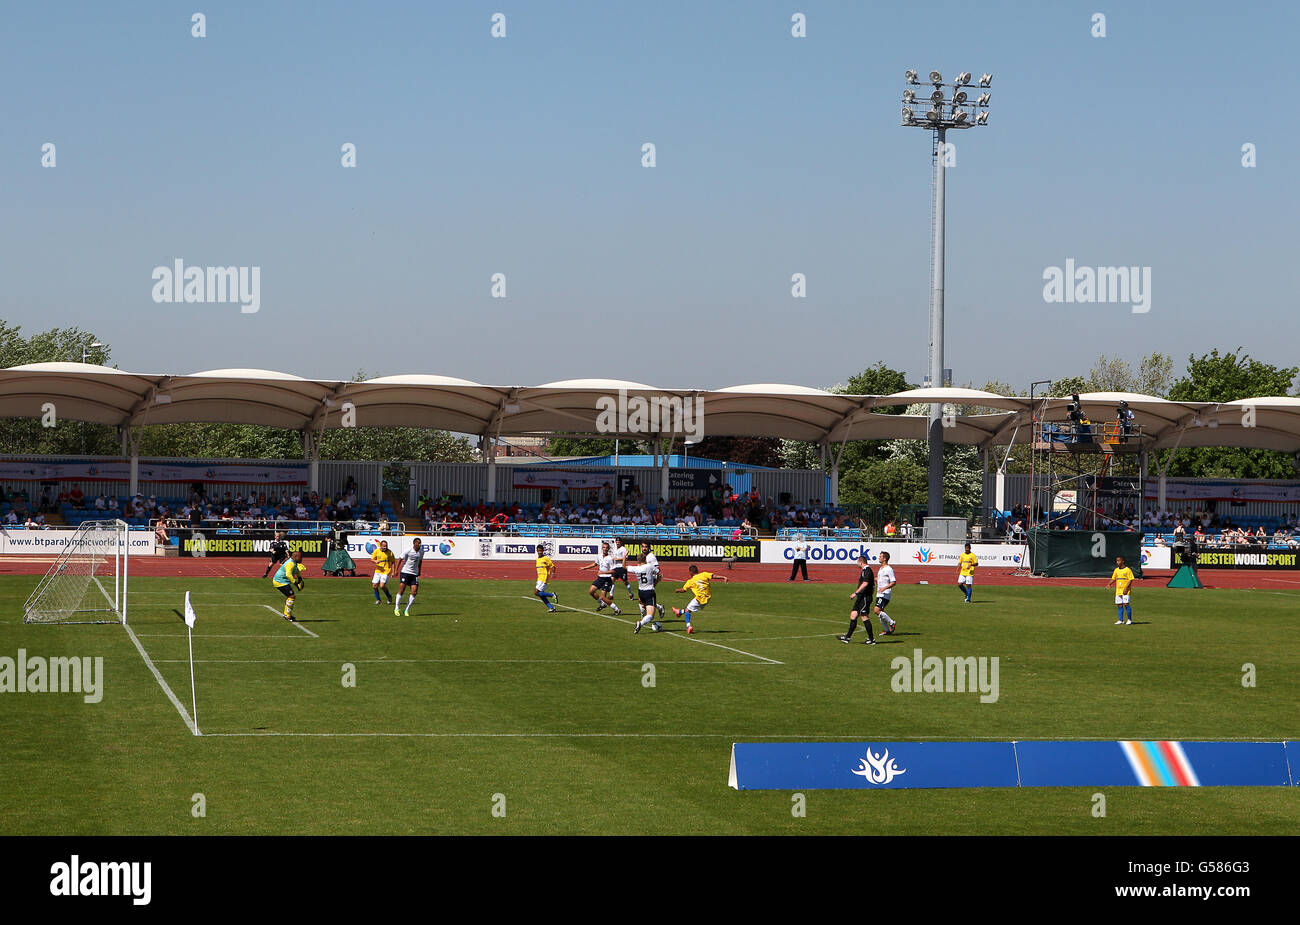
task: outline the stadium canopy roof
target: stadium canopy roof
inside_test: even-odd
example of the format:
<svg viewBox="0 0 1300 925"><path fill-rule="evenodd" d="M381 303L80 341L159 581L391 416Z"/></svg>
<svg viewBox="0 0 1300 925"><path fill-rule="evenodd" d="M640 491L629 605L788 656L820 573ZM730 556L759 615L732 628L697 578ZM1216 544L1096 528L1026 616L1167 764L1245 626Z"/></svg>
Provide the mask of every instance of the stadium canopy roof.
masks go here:
<svg viewBox="0 0 1300 925"><path fill-rule="evenodd" d="M45 363L0 369L0 418L40 418L51 402L58 418L127 427L172 423L235 422L310 431L343 427L345 411L355 410L355 426L414 426L493 436L563 433L615 435L601 427L602 409L615 410L630 399L656 399L661 412L680 399L701 399L705 436L763 436L831 443L862 439L925 438L928 422L926 416L880 413L884 409L935 403L954 406L953 426L943 428L946 442L990 446L1022 441L1035 406L1050 420L1066 421L1068 398L1041 400L956 388L914 389L890 395L853 395L788 384L752 384L712 390L668 389L643 383L601 379L568 380L533 386L500 386L435 375L388 376L359 382L307 379L265 369L220 369L182 375L137 373L80 363ZM1300 397L1264 397L1221 404L1175 402L1141 394L1103 392L1080 395L1085 411L1093 421L1114 420L1117 403L1127 401L1152 448L1231 445L1300 452ZM665 420L658 431L683 433ZM646 431L621 434L645 438Z"/></svg>

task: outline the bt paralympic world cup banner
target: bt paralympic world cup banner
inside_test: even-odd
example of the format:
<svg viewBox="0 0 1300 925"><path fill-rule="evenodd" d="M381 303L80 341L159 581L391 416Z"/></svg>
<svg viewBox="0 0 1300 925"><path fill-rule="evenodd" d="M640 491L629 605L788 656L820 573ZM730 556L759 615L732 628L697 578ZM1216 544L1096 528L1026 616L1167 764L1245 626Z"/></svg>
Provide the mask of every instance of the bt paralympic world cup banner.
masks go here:
<svg viewBox="0 0 1300 925"><path fill-rule="evenodd" d="M865 551L871 563L878 563L881 551L889 553L892 565L950 566L955 568L964 549L963 544L945 543L856 542L820 539L807 541L808 564L854 565L859 554ZM1027 546L1023 544L998 544L974 543L971 550L978 558L982 567L1015 568L1026 564ZM796 543L784 540L761 541L761 562L768 564L788 564L793 563Z"/></svg>
<svg viewBox="0 0 1300 925"><path fill-rule="evenodd" d="M309 479L306 465L287 465L281 466L226 464L158 464L141 462L138 468L138 477L141 482L204 483L232 483L282 485L305 485ZM130 465L128 461L84 462L47 462L0 460L0 481L130 481Z"/></svg>
<svg viewBox="0 0 1300 925"><path fill-rule="evenodd" d="M9 529L0 531L0 555L22 554L56 556L63 552L76 533L75 529L57 529L41 530ZM155 539L152 531L129 531L129 555L155 555ZM101 543L110 547L115 540L109 536L101 537Z"/></svg>

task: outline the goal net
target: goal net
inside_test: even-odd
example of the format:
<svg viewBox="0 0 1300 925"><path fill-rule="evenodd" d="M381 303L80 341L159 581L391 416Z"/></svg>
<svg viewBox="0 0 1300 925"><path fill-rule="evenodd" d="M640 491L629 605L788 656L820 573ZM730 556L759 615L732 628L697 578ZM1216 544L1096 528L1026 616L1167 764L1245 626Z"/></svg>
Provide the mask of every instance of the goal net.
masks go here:
<svg viewBox="0 0 1300 925"><path fill-rule="evenodd" d="M83 521L24 605L24 623L90 623L127 622L128 525L121 520Z"/></svg>

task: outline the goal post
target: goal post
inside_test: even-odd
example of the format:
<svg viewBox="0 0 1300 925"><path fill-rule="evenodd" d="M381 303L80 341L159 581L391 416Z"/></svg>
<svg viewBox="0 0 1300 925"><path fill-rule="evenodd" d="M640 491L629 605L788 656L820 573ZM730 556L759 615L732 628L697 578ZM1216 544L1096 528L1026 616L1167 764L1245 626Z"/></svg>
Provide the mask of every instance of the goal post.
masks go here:
<svg viewBox="0 0 1300 925"><path fill-rule="evenodd" d="M129 547L129 526L122 520L83 521L24 605L24 623L127 623L127 602Z"/></svg>

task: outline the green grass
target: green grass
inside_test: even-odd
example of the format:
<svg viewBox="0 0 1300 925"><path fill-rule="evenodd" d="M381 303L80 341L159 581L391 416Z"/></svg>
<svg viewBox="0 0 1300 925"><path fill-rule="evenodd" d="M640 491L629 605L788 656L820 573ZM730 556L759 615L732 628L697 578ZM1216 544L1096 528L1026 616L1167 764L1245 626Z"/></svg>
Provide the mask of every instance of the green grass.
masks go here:
<svg viewBox="0 0 1300 925"><path fill-rule="evenodd" d="M808 792L806 818L792 818L789 792L735 792L726 786L730 743L760 737L877 740L1074 737L1108 739L1295 738L1300 714L1300 637L1295 631L1296 593L1139 588L1133 627L1116 627L1106 591L1060 587L978 588L972 606L953 587L903 586L892 609L901 632L875 647L840 645L852 585L719 584L693 638L674 621L656 635L586 612L545 613L527 582L427 580L412 616L398 618L373 602L364 580L315 578L300 597L298 612L313 639L262 607L280 605L268 582L255 579L133 579L131 626L187 709L190 693L184 626L174 613L189 588L200 618L195 642L200 737L193 737L120 626L25 626L19 609L36 578L0 577L0 654L104 656L105 694L99 705L72 694L0 694L4 773L0 786L0 834L351 833L680 833L1103 834L1294 833L1300 825L1300 788L1110 789L1106 819L1091 817L1091 789ZM986 705L974 694L901 694L891 690L891 660L916 648L937 656L998 656L1000 698ZM411 733L409 737L214 736L214 733ZM584 583L561 582L564 604L591 610ZM1241 687L1245 662L1257 666L1258 687ZM206 818L190 815L195 792L206 797ZM341 685L345 662L356 667L356 688ZM491 815L496 793L506 794L506 817ZM643 687L644 664L654 664L655 687ZM703 641L782 662L774 665Z"/></svg>

